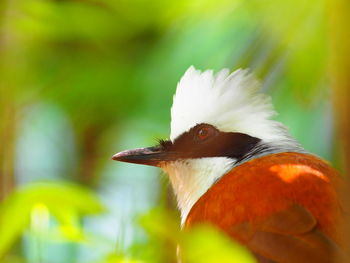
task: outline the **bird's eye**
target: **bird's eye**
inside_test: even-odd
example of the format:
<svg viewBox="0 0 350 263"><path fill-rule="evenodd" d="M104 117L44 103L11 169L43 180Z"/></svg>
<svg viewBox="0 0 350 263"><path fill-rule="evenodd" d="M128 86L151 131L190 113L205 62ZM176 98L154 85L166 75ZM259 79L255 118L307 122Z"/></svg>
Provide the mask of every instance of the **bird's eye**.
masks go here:
<svg viewBox="0 0 350 263"><path fill-rule="evenodd" d="M214 134L214 130L209 127L203 127L199 129L197 133L197 137L201 140L204 140L208 138Z"/></svg>

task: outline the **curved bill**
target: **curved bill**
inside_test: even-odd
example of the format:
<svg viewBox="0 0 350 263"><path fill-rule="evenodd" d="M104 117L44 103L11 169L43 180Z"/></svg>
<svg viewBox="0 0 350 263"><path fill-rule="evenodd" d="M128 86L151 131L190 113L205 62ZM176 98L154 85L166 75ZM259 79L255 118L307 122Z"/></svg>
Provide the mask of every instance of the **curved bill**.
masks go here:
<svg viewBox="0 0 350 263"><path fill-rule="evenodd" d="M154 166L159 166L160 163L163 162L176 160L176 154L171 152L166 151L160 147L158 145L154 147L140 148L136 149L128 150L120 152L114 155L113 155L112 159L118 161L131 163L147 165Z"/></svg>

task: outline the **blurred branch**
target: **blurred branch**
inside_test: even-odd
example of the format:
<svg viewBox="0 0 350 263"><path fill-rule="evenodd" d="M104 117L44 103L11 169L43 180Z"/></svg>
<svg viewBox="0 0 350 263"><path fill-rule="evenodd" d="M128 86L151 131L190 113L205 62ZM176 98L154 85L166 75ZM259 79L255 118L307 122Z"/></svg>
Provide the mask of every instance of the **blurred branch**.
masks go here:
<svg viewBox="0 0 350 263"><path fill-rule="evenodd" d="M350 23L350 19L349 15L350 11L350 5L348 1L344 0L333 0L331 2L330 25L329 23L330 36L329 34L331 52L330 63L331 77L334 96L335 114L336 112L337 126L343 149L343 161L344 169L348 176L350 171L350 106L350 76L349 72L350 66L350 34L349 29Z"/></svg>
<svg viewBox="0 0 350 263"><path fill-rule="evenodd" d="M14 185L14 147L15 131L16 127L15 122L15 111L14 107L13 102L7 95L5 99L2 99L6 96L1 96L2 98L0 101L0 118L1 122L0 127L0 139L1 143L0 154L0 201L9 194L12 189ZM5 103L4 100L8 100ZM4 94L3 92L0 93Z"/></svg>
<svg viewBox="0 0 350 263"><path fill-rule="evenodd" d="M330 69L333 92L334 100L335 117L337 122L336 126L338 133L338 138L341 149L341 156L345 178L345 189L343 190L346 211L350 211L350 200L349 196L350 184L350 105L350 76L349 72L350 66L350 34L349 30L350 24L350 5L348 0L329 0L329 26L330 60ZM350 224L345 225L345 244L348 244L346 250L348 258L350 258ZM349 222L350 218L348 212L346 215L345 222Z"/></svg>
<svg viewBox="0 0 350 263"><path fill-rule="evenodd" d="M87 127L82 132L78 134L79 138L79 144L81 147L80 158L80 162L76 165L78 165L78 169L77 180L85 185L89 185L93 184L96 179L96 172L98 160L98 150L100 137L102 133L103 127L99 127L96 125L91 125Z"/></svg>
<svg viewBox="0 0 350 263"><path fill-rule="evenodd" d="M8 75L10 70L8 68L11 63L8 63L9 53L9 48L12 44L11 34L7 27L7 19L11 4L10 0L3 2L0 7L0 18L1 16L0 25L0 56L2 59L0 62L0 75L2 80L0 83L0 157L0 201L10 192L14 184L14 151L15 129L15 119L14 88L11 84L11 79Z"/></svg>

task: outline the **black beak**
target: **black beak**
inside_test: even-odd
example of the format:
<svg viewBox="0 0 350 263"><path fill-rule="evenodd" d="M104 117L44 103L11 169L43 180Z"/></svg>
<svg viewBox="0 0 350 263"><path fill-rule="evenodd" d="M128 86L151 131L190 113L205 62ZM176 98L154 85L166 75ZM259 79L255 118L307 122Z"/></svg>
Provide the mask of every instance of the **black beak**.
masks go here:
<svg viewBox="0 0 350 263"><path fill-rule="evenodd" d="M158 146L153 147L141 148L136 149L123 151L116 154L111 158L114 160L124 162L139 164L154 166L159 166L160 163L163 162L169 161L176 160L176 155L173 153L165 151L162 147Z"/></svg>

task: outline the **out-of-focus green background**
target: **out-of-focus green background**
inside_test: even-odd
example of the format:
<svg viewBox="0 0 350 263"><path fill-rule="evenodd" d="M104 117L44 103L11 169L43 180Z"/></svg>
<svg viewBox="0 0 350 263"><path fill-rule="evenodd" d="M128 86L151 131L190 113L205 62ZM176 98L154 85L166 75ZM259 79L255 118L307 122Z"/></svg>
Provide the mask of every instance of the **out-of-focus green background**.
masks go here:
<svg viewBox="0 0 350 263"><path fill-rule="evenodd" d="M250 0L176 0L1 0L0 5L0 238L0 262L59 263L92 262L174 262L176 243L181 241L185 248L183 252L188 262L236 262L253 262L248 254L211 229L199 229L187 237L178 232L178 219L166 177L154 168L113 162L110 158L116 152L128 148L148 146L156 143L156 138L165 138L169 135L170 108L177 81L191 64L200 69L249 68L262 80L264 91L270 94L279 114L277 118L289 127L291 133L310 151L338 165L338 143L335 137L330 83L329 42L332 37L330 9L333 2L324 0Z"/></svg>

